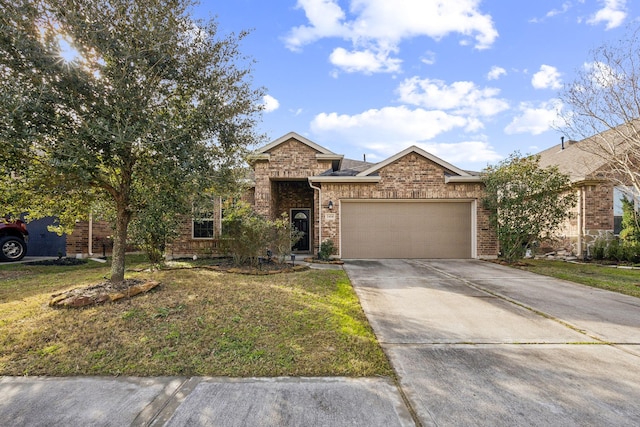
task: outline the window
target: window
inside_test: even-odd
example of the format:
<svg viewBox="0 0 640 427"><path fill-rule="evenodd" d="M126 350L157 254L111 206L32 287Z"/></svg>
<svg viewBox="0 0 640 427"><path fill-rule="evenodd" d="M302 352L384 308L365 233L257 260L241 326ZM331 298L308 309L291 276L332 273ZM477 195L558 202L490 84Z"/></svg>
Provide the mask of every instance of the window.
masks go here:
<svg viewBox="0 0 640 427"><path fill-rule="evenodd" d="M193 235L193 239L212 239L215 235L215 213L213 200L201 200L194 204L192 225Z"/></svg>
<svg viewBox="0 0 640 427"><path fill-rule="evenodd" d="M634 196L633 187L617 186L614 187L613 198L614 224L614 234L618 235L622 230L623 204L622 201L625 197L628 200L635 200L635 204L637 209L638 202L638 198Z"/></svg>

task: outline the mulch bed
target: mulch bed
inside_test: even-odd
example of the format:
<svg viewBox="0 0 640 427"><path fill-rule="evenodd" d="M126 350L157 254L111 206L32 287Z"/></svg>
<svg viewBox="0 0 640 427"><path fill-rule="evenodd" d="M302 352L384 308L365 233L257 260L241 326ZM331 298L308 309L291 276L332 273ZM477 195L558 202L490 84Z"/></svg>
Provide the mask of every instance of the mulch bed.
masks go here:
<svg viewBox="0 0 640 427"><path fill-rule="evenodd" d="M61 258L49 260L35 261L26 263L24 264L31 265L35 265L50 266L54 265L57 266L72 266L79 265L88 263L86 259L64 257L66 258Z"/></svg>
<svg viewBox="0 0 640 427"><path fill-rule="evenodd" d="M310 263L325 264L329 264L342 265L345 263L341 260L336 259L326 260L321 260L317 258L313 258L309 257L310 258L305 258L304 261Z"/></svg>
<svg viewBox="0 0 640 427"><path fill-rule="evenodd" d="M308 270L310 267L303 265L298 265L287 263L277 263L272 260L265 259L259 263L258 267L254 267L249 265L241 266L236 266L231 258L227 257L208 259L206 264L196 265L186 268L198 268L229 273L253 275L264 275L285 273L289 273ZM171 262L167 262L167 267L161 269L172 269ZM180 269L186 267L175 267L175 269ZM185 261L191 261L191 259L185 259ZM179 258L174 261L181 261Z"/></svg>

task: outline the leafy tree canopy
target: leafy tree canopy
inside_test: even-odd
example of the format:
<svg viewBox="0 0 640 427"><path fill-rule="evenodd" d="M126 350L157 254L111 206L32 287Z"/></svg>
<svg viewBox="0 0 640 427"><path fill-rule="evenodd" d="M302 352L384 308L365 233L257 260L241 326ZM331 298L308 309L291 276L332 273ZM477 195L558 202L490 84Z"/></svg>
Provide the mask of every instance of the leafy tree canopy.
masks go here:
<svg viewBox="0 0 640 427"><path fill-rule="evenodd" d="M189 195L229 183L229 172L241 163L247 146L256 142L255 126L261 107L262 89L251 88L250 63L240 53L238 44L248 33L218 37L217 22L196 20L189 14L193 3L189 0L0 0L0 139L6 148L0 155L1 196L12 209L29 211L36 216L55 214L68 227L96 201L109 205L115 216L114 253L112 280L119 281L124 279L124 252L130 220L147 209L158 210L157 202L149 207L150 197L168 200L166 206L186 206ZM75 59L64 59L61 45L69 44L79 53ZM12 170L16 179L7 179Z"/></svg>
<svg viewBox="0 0 640 427"><path fill-rule="evenodd" d="M490 219L498 234L498 238L503 258L510 261L522 258L533 243L551 237L570 215L570 208L576 204L576 194L570 190L570 178L558 171L557 167L539 168L539 156L522 156L517 152L512 154L505 160L494 166L487 167L484 171L485 195L483 205L490 213Z"/></svg>

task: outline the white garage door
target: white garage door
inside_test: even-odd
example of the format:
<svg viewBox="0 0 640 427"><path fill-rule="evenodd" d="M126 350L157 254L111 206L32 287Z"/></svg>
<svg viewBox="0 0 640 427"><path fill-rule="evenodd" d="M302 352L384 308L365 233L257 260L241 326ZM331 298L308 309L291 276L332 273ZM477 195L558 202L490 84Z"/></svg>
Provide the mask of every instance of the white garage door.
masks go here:
<svg viewBox="0 0 640 427"><path fill-rule="evenodd" d="M472 202L445 202L403 201L398 200L388 201L354 201L342 200L341 205L341 257L345 259L406 258L472 258Z"/></svg>

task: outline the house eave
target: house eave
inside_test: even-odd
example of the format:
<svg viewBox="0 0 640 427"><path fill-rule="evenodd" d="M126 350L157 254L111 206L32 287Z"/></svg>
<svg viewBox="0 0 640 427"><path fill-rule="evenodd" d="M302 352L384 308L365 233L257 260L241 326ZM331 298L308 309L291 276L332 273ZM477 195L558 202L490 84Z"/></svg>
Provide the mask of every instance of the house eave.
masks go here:
<svg viewBox="0 0 640 427"><path fill-rule="evenodd" d="M247 158L248 162L263 161L269 161L270 159L270 154L268 153L260 153L258 154L250 154Z"/></svg>
<svg viewBox="0 0 640 427"><path fill-rule="evenodd" d="M380 182L381 178L380 176L315 176L307 178L310 183L376 183Z"/></svg>
<svg viewBox="0 0 640 427"><path fill-rule="evenodd" d="M480 176L446 176L445 179L445 183L482 183L482 177Z"/></svg>
<svg viewBox="0 0 640 427"><path fill-rule="evenodd" d="M332 154L318 153L316 155L316 159L319 160L337 160L341 161L344 157L344 155L336 154L330 153Z"/></svg>

